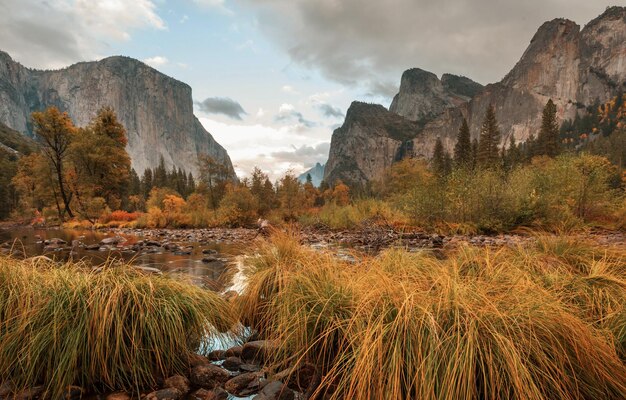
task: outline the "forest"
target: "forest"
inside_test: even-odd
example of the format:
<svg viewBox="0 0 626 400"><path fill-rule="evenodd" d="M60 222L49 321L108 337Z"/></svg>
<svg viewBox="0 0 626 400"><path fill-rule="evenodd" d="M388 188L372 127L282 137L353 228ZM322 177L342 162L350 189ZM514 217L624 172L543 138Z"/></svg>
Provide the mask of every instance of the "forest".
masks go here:
<svg viewBox="0 0 626 400"><path fill-rule="evenodd" d="M76 127L68 115L54 108L32 114L35 141L16 137L4 131L3 142L13 146L0 148L8 156L2 158L3 179L0 183L0 195L3 199L0 218L39 224L91 227L181 228L253 226L260 217L276 225L295 222L303 226L323 226L333 229L357 228L365 222L454 233L492 233L527 227L556 231L592 226L622 229L626 222L624 164L626 148L626 97L620 94L608 102L587 107L581 117L558 124L555 104L550 99L544 108L541 130L519 145L512 134L504 147L493 105L485 114L479 138L471 140L467 121L461 125L453 153L449 154L438 140L431 160L407 158L393 165L380 180L363 187L350 187L339 181L314 187L310 181L302 184L291 171L274 182L258 167L240 181L233 181L219 161L205 155L199 155L196 175L178 168L168 169L162 157L157 167L146 169L140 177L131 167L131 160L125 148L127 142L126 131L111 108L102 108L86 127Z"/></svg>

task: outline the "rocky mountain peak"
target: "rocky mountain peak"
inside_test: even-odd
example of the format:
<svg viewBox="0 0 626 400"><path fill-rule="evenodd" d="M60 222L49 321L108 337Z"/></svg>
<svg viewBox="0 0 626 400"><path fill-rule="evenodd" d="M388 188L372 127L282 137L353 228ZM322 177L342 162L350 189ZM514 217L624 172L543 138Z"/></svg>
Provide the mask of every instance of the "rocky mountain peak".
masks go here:
<svg viewBox="0 0 626 400"><path fill-rule="evenodd" d="M399 92L394 98L389 110L410 120L415 121L423 125L441 115L447 109L457 107L466 102L482 90L483 86L468 78L444 73L441 80L433 73L417 68L413 68L403 72Z"/></svg>
<svg viewBox="0 0 626 400"><path fill-rule="evenodd" d="M468 101L475 96L483 90L483 85L474 81L471 79L464 76L460 76L446 73L444 73L441 78L441 82L445 90L451 93L467 98Z"/></svg>
<svg viewBox="0 0 626 400"><path fill-rule="evenodd" d="M432 73L416 68L408 70L402 75L400 88L391 105L389 115L385 114L382 107L368 106L374 116L369 123L361 118L358 124L346 124L333 134L329 159L325 173L327 180L338 177L349 177L361 184L381 176L382 170L404 156L430 158L438 138L450 153L453 149L457 133L464 117L468 122L472 137L478 138L482 120L489 105L494 104L503 144L513 135L518 142L526 141L532 134L536 137L540 128L542 110L550 98L557 106L557 118L561 121L574 118L584 107L592 105L598 100L603 102L626 90L626 7L612 7L581 29L575 22L561 18L546 22L537 31L520 59L503 80L483 87L466 78L444 74L440 80ZM405 135L391 135L387 126L401 126ZM412 130L405 122L410 120L414 122ZM393 116L403 117L404 123ZM382 125L380 121L391 121Z"/></svg>

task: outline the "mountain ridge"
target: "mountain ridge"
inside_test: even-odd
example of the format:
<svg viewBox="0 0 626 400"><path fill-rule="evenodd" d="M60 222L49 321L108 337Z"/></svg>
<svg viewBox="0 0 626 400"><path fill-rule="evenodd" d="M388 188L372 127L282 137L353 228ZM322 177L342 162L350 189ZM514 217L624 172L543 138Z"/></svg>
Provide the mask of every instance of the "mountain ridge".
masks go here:
<svg viewBox="0 0 626 400"><path fill-rule="evenodd" d="M448 152L452 152L462 120L467 118L472 138L478 138L483 117L488 106L494 104L504 144L513 135L518 142L526 141L531 135L537 136L541 119L541 113L548 99L552 99L557 107L558 121L572 119L587 106L598 100L602 102L612 97L621 89L626 89L626 7L611 7L582 27L574 22L563 18L556 18L541 25L518 61L501 81L486 85L469 97L461 98L449 89L445 90L442 80L432 73L415 67L403 72L399 91L389 107L389 112L395 115L386 117L416 121L421 127L417 130L407 129L402 140L394 140L393 135L381 127L370 135L391 139L384 151L378 151L376 142L361 131L334 131L331 143L330 156L325 173L325 180L331 184L339 178L356 186L380 178L385 169L394 162L394 157L387 153L388 148L404 148L404 156L430 158L438 137ZM359 153L367 154L367 162L353 162L364 158ZM341 158L351 161L346 164Z"/></svg>

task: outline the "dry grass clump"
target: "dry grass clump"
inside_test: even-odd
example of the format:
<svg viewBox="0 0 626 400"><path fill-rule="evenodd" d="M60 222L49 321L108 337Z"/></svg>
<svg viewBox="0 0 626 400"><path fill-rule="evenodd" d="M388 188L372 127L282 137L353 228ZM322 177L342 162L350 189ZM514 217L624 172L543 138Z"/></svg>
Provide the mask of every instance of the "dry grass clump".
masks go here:
<svg viewBox="0 0 626 400"><path fill-rule="evenodd" d="M250 266L248 287L240 302L242 317L282 344L282 353L277 354L275 362L281 364L302 360L316 363L324 375L316 396L325 394L333 398L386 399L626 399L626 367L619 356L624 354L625 309L624 286L624 253L617 251L610 254L590 245L545 237L526 247L492 249L463 247L451 253L443 260L424 253L416 254L400 250L389 250L377 256L350 263L299 246L297 240L281 235L273 238L259 249Z"/></svg>
<svg viewBox="0 0 626 400"><path fill-rule="evenodd" d="M147 276L126 265L108 265L96 273L80 262L58 266L41 259L34 261L22 261L0 256L0 381L10 380L15 386L23 388L44 384L48 398L62 398L62 392L69 384L105 390L120 389L134 391L153 386L162 378L186 370L189 352L197 350L203 338L229 329L234 323L233 316L228 304L215 293L209 292L182 281L160 276Z"/></svg>

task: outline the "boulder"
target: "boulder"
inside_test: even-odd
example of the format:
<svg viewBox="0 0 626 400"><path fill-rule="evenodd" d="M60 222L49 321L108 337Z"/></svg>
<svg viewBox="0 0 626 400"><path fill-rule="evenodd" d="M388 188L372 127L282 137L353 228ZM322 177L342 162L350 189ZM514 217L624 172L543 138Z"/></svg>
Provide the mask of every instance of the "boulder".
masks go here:
<svg viewBox="0 0 626 400"><path fill-rule="evenodd" d="M123 243L127 241L127 239L121 236L116 236L112 237L108 237L101 240L100 243L102 245L117 245Z"/></svg>
<svg viewBox="0 0 626 400"><path fill-rule="evenodd" d="M183 395L178 389L172 388L166 388L150 393L141 399L144 400L177 400L182 399Z"/></svg>
<svg viewBox="0 0 626 400"><path fill-rule="evenodd" d="M241 346L235 346L225 351L225 357L241 357L243 347Z"/></svg>
<svg viewBox="0 0 626 400"><path fill-rule="evenodd" d="M281 382L279 381L270 381L263 387L261 391L254 399L257 400L294 400L295 396L294 392Z"/></svg>
<svg viewBox="0 0 626 400"><path fill-rule="evenodd" d="M230 397L228 393L223 389L219 387L208 392L208 393L204 398L204 400L226 400Z"/></svg>
<svg viewBox="0 0 626 400"><path fill-rule="evenodd" d="M81 400L85 392L83 388L78 386L68 386L66 391L64 395L64 399L67 400Z"/></svg>
<svg viewBox="0 0 626 400"><path fill-rule="evenodd" d="M189 380L185 377L181 375L175 375L168 378L164 381L163 388L172 388L176 389L184 395L190 391L190 384Z"/></svg>
<svg viewBox="0 0 626 400"><path fill-rule="evenodd" d="M206 365L212 363L209 361L217 361L215 360L211 360L206 357L199 355L195 353L190 353L188 356L188 363L191 368L195 367L199 365Z"/></svg>
<svg viewBox="0 0 626 400"><path fill-rule="evenodd" d="M68 243L64 240L59 238L52 238L44 241L44 245L50 245L54 244L59 245L64 245Z"/></svg>
<svg viewBox="0 0 626 400"><path fill-rule="evenodd" d="M208 359L211 361L220 361L225 359L226 358L225 353L227 353L223 350L212 350L208 355Z"/></svg>
<svg viewBox="0 0 626 400"><path fill-rule="evenodd" d="M263 373L254 372L249 373L245 373L232 378L225 383L224 388L230 393L236 396L241 397L248 396L252 394L256 393L260 390L261 384L261 380L263 377Z"/></svg>
<svg viewBox="0 0 626 400"><path fill-rule="evenodd" d="M192 368L190 375L190 381L197 386L206 389L212 389L223 384L230 378L230 374L225 370L213 364L207 364L205 365L199 365Z"/></svg>
<svg viewBox="0 0 626 400"><path fill-rule="evenodd" d="M247 343L243 346L241 354L241 358L246 361L267 362L275 354L278 349L278 345L276 342L265 340L259 340L257 341L252 341Z"/></svg>
<svg viewBox="0 0 626 400"><path fill-rule="evenodd" d="M315 365L308 363L302 363L300 365L286 369L275 374L272 378L286 383L290 389L300 392L311 392L316 389L320 382L321 377Z"/></svg>
<svg viewBox="0 0 626 400"><path fill-rule="evenodd" d="M236 372L243 363L241 359L238 357L233 356L225 359L222 364L222 367L230 371Z"/></svg>
<svg viewBox="0 0 626 400"><path fill-rule="evenodd" d="M131 400L132 397L127 393L125 392L115 392L110 394L105 397L105 400Z"/></svg>

